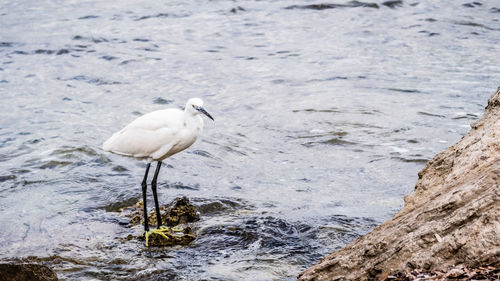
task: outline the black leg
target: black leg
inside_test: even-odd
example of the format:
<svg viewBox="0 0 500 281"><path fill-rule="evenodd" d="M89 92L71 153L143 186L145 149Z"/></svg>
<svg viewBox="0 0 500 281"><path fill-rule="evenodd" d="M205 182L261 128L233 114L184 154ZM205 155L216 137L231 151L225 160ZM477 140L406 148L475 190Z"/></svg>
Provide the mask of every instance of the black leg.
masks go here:
<svg viewBox="0 0 500 281"><path fill-rule="evenodd" d="M146 232L150 230L149 229L148 219L146 194L147 190L147 178L150 166L151 166L151 163L148 163L146 169L146 170L142 183L143 204L144 218L144 228Z"/></svg>
<svg viewBox="0 0 500 281"><path fill-rule="evenodd" d="M159 161L158 162L155 173L153 179L151 183L155 204L156 213L157 223L158 229L162 225L161 218L160 210L157 195L157 180L158 174L162 163L163 162Z"/></svg>

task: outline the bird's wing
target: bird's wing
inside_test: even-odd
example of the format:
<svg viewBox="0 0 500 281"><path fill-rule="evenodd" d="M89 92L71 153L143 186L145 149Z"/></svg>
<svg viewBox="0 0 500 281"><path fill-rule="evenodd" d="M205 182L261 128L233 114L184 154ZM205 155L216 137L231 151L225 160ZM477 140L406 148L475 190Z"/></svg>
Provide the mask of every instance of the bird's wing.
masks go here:
<svg viewBox="0 0 500 281"><path fill-rule="evenodd" d="M103 149L114 153L129 156L140 158L147 158L158 159L161 150L168 152L176 143L175 138L183 123L181 116L182 111L175 109L167 109L149 113L138 118L132 122L123 129L112 136L103 144Z"/></svg>
<svg viewBox="0 0 500 281"><path fill-rule="evenodd" d="M174 140L175 133L171 130L167 128L162 128L155 130L148 130L137 128L128 128L116 133L107 141L103 145L104 150L123 155L141 158L148 158L157 159L158 151L168 151L175 144Z"/></svg>
<svg viewBox="0 0 500 281"><path fill-rule="evenodd" d="M178 109L170 108L168 109L154 111L139 117L126 126L123 130L129 129L133 129L156 130L162 128L170 128L175 129L182 125L183 119L183 111Z"/></svg>

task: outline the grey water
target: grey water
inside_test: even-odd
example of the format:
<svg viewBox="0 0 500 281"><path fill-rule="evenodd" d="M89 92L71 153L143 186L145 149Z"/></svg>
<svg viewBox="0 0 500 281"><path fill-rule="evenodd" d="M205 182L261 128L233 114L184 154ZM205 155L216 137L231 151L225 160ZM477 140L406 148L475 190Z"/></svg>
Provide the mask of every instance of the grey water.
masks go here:
<svg viewBox="0 0 500 281"><path fill-rule="evenodd" d="M206 0L184 1L55 1L4 0L0 5L0 261L21 259L44 263L55 269L60 280L292 280L304 269L374 228L402 208L404 196L412 192L419 170L437 153L458 141L481 115L488 99L500 83L500 1L349 1L339 0L311 1ZM158 181L160 202L167 204L177 197L186 196L198 207L202 220L193 225L198 238L188 246L148 250L141 241L125 239L129 235L141 235L142 226L130 228L118 208L132 205L141 198L140 184L146 163L102 152L102 141L141 114L167 107L182 107L189 97L202 97L215 122L207 119L203 135L191 148L166 160Z"/></svg>

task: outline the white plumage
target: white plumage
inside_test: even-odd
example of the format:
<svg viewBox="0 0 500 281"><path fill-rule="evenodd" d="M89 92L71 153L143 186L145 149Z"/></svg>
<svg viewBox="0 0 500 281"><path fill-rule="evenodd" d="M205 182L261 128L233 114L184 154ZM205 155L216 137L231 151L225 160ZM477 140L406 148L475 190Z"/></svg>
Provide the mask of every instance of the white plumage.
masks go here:
<svg viewBox="0 0 500 281"><path fill-rule="evenodd" d="M149 169L151 165L151 161L158 161L156 169L151 185L154 197L158 228L160 229L162 224L158 200L156 191L158 174L163 160L187 148L193 144L202 131L204 123L201 114L203 114L213 120L212 116L208 112L203 109L203 101L198 98L190 98L187 103L184 110L172 108L155 111L144 115L134 120L124 128L114 134L107 140L103 143L103 150L117 154L142 159L146 159L149 161L142 183L142 187L144 215L144 228L146 232L146 238L149 232L150 234L147 216L147 202L146 198L147 180Z"/></svg>
<svg viewBox="0 0 500 281"><path fill-rule="evenodd" d="M193 144L202 131L204 123L200 114L204 114L213 119L202 107L203 103L201 99L197 98L193 98L188 101L184 110L173 108L155 111L144 115L134 120L124 128L111 136L103 145L103 150L126 156L138 158L144 158L150 161L162 161L170 156L187 148Z"/></svg>

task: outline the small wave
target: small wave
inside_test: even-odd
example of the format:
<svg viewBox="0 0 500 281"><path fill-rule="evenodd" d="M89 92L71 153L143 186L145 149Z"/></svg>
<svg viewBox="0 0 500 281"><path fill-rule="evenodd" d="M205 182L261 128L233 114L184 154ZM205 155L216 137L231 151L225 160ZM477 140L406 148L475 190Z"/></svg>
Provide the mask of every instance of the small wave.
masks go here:
<svg viewBox="0 0 500 281"><path fill-rule="evenodd" d="M51 160L49 161L44 163L37 168L42 169L53 169L57 167L64 167L73 164L73 162L71 161L65 161Z"/></svg>
<svg viewBox="0 0 500 281"><path fill-rule="evenodd" d="M387 88L387 90L399 92L408 93L421 93L421 91L414 89L408 89L392 88Z"/></svg>
<svg viewBox="0 0 500 281"><path fill-rule="evenodd" d="M344 140L340 138L332 138L325 141L320 142L318 142L322 144L337 145L352 145L357 144L356 142L348 141Z"/></svg>
<svg viewBox="0 0 500 281"><path fill-rule="evenodd" d="M16 176L11 174L11 175L0 176L0 182L3 182L11 180L14 180L18 177Z"/></svg>
<svg viewBox="0 0 500 281"><path fill-rule="evenodd" d="M285 9L300 9L321 10L331 9L342 8L355 8L359 7L368 8L379 8L379 5L375 3L368 3L356 1L351 1L345 4L328 3L318 4L298 5L294 5L286 7Z"/></svg>
<svg viewBox="0 0 500 281"><path fill-rule="evenodd" d="M309 109L294 110L291 112L307 112L324 113L342 113L342 111L338 109L334 108L330 109L317 109L307 108Z"/></svg>
<svg viewBox="0 0 500 281"><path fill-rule="evenodd" d="M462 114L452 118L453 119L455 120L464 119L476 120L478 117L478 115L469 113L465 114Z"/></svg>
<svg viewBox="0 0 500 281"><path fill-rule="evenodd" d="M338 80L346 80L349 78L345 76L333 76L331 77L324 78L320 78L312 79L307 81L308 83L315 82L326 82Z"/></svg>
<svg viewBox="0 0 500 281"><path fill-rule="evenodd" d="M180 182L176 182L172 183L167 183L162 185L165 186L170 189L190 190L192 190L196 191L200 190L200 186L197 184L196 184L192 186L186 185Z"/></svg>
<svg viewBox="0 0 500 281"><path fill-rule="evenodd" d="M70 53L70 50L63 48L64 49L54 50L42 49L38 49L32 52L34 54L42 54L53 55L51 54L61 55Z"/></svg>
<svg viewBox="0 0 500 281"><path fill-rule="evenodd" d="M328 136L333 136L342 138L343 137L349 134L347 133L349 132L341 131L334 131L326 132L322 130L313 130L308 134L307 134L295 137L295 138L300 139L306 139L323 137Z"/></svg>
<svg viewBox="0 0 500 281"><path fill-rule="evenodd" d="M131 197L133 198L129 198L116 202L114 202L104 206L98 207L95 209L102 209L108 212L118 212L122 211L123 208L134 206L138 201L139 203L139 198L135 197Z"/></svg>
<svg viewBox="0 0 500 281"><path fill-rule="evenodd" d="M25 51L17 50L14 51L10 54L23 55L29 55L30 53Z"/></svg>
<svg viewBox="0 0 500 281"><path fill-rule="evenodd" d="M169 100L159 97L158 97L152 101L154 102L152 103L159 104L170 104L174 101L173 100Z"/></svg>
<svg viewBox="0 0 500 281"><path fill-rule="evenodd" d="M136 21L147 20L147 19L156 18L181 18L188 17L191 15L189 14L181 14L163 13L157 13L159 14L152 15L142 16L134 20Z"/></svg>
<svg viewBox="0 0 500 281"><path fill-rule="evenodd" d="M112 170L112 171L117 172L124 172L128 171L128 169L120 165L117 165L113 167Z"/></svg>
<svg viewBox="0 0 500 281"><path fill-rule="evenodd" d="M206 151L202 150L196 150L189 152L192 154L198 155L208 158L215 159L217 158L213 156L213 155Z"/></svg>
<svg viewBox="0 0 500 281"><path fill-rule="evenodd" d="M66 81L69 80L82 81L86 82L90 84L103 85L114 85L123 84L120 82L116 81L112 81L101 79L102 78L91 77L84 75L78 75L69 79L66 79Z"/></svg>
<svg viewBox="0 0 500 281"><path fill-rule="evenodd" d="M292 223L282 219L271 217L257 217L251 216L231 225L216 225L210 226L202 230L198 244L203 245L202 243L209 245L213 248L227 249L230 248L238 249L245 248L255 243L259 244L259 251L265 252L269 255L288 254L292 252L307 252L308 245L302 243L304 235L309 235L312 227L303 223ZM211 243L206 243L202 241L206 239L210 239Z"/></svg>
<svg viewBox="0 0 500 281"><path fill-rule="evenodd" d="M473 8L477 7L482 6L482 3L478 2L473 2L469 3L465 3L461 5L468 8Z"/></svg>
<svg viewBox="0 0 500 281"><path fill-rule="evenodd" d="M391 159L394 159L402 162L409 163L426 163L430 160L429 159L421 158L415 158L397 157L391 157Z"/></svg>
<svg viewBox="0 0 500 281"><path fill-rule="evenodd" d="M436 114L420 111L418 112L417 113L417 114L425 116L436 117L440 118L444 118L447 116Z"/></svg>
<svg viewBox="0 0 500 281"><path fill-rule="evenodd" d="M36 158L29 160L25 163L25 167L32 167L43 170L60 168L67 167L77 167L87 165L90 163L96 163L100 165L105 162L107 162L107 159L103 158L97 151L91 148L86 146L82 147L77 147L63 146L59 148L54 150L47 154L47 156L42 158Z"/></svg>
<svg viewBox="0 0 500 281"><path fill-rule="evenodd" d="M331 138L326 140L320 141L316 141L303 143L302 145L308 147L312 147L319 144L328 145L337 145L341 146L352 145L358 144L355 142L343 140L342 138Z"/></svg>
<svg viewBox="0 0 500 281"><path fill-rule="evenodd" d="M489 30L500 30L500 29L496 28L492 28L484 25L482 24L477 23L469 21L454 21L453 23L457 25L460 25L474 27L478 27L483 28Z"/></svg>
<svg viewBox="0 0 500 281"><path fill-rule="evenodd" d="M105 38L99 37L100 38L92 37L87 37L79 35L74 35L76 36L73 36L72 40L85 41L91 42L94 43L98 43L109 42L109 40Z"/></svg>
<svg viewBox="0 0 500 281"><path fill-rule="evenodd" d="M223 150L224 150L231 153L237 154L243 156L247 156L247 153L244 152L236 149L231 146L226 145L222 145L224 146L221 146ZM240 147L237 146L233 146L238 148Z"/></svg>
<svg viewBox="0 0 500 281"><path fill-rule="evenodd" d="M53 151L50 155L55 156L64 156L67 158L74 158L69 156L69 155L82 154L90 157L94 157L99 155L96 150L93 149L87 146L79 147L64 146L60 148Z"/></svg>
<svg viewBox="0 0 500 281"><path fill-rule="evenodd" d="M387 7L392 8L393 8L393 9L398 7L402 7L403 5L403 1L401 0L393 0L389 1L386 1L381 4Z"/></svg>
<svg viewBox="0 0 500 281"><path fill-rule="evenodd" d="M114 60L119 58L118 57L107 55L103 56L100 58L108 61Z"/></svg>
<svg viewBox="0 0 500 281"><path fill-rule="evenodd" d="M240 6L233 8L229 11L234 14L240 13L245 11L247 10Z"/></svg>
<svg viewBox="0 0 500 281"><path fill-rule="evenodd" d="M84 16L77 19L82 20L92 19L99 18L99 16L93 15L86 15L88 16Z"/></svg>
<svg viewBox="0 0 500 281"><path fill-rule="evenodd" d="M0 47L4 47L4 48L8 47L12 47L18 44L14 43L15 42L0 42Z"/></svg>
<svg viewBox="0 0 500 281"><path fill-rule="evenodd" d="M126 65L130 63L137 62L137 60L133 59L130 59L122 61L119 65Z"/></svg>

